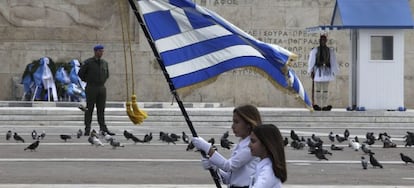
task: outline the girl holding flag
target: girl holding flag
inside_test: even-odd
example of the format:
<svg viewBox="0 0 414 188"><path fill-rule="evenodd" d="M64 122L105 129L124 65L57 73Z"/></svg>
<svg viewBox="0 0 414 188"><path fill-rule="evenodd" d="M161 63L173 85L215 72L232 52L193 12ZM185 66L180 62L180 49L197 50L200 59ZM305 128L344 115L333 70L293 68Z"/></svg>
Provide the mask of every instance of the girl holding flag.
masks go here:
<svg viewBox="0 0 414 188"><path fill-rule="evenodd" d="M250 149L248 146L250 142L250 135L254 127L262 123L260 114L257 108L252 105L243 105L235 108L233 111L233 120L232 129L235 136L240 138L239 144L237 144L233 150L229 159L228 160L210 146L212 145L200 137L193 137L192 142L195 147L203 151L208 155L208 159L203 159L203 167L206 169L213 167L218 169L219 174L224 184L227 184L229 188L248 188L249 186L250 178L254 175L256 166L260 159L251 155Z"/></svg>

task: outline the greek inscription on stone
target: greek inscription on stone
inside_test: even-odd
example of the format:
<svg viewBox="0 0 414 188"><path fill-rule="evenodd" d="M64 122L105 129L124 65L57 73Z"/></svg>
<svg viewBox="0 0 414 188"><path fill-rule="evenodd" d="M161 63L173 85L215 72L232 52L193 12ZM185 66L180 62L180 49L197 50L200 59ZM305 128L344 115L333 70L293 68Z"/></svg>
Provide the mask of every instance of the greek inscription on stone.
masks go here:
<svg viewBox="0 0 414 188"><path fill-rule="evenodd" d="M214 3L214 5L238 5L238 0L215 0Z"/></svg>
<svg viewBox="0 0 414 188"><path fill-rule="evenodd" d="M319 34L313 33L311 34L307 33L303 30L267 30L253 29L248 31L247 31L250 35L263 42L272 44L276 44L292 52L297 55L297 60L291 64L292 67L296 72L299 77L308 76L307 70L308 66L309 54L311 50L319 45ZM327 43L329 47L333 47L336 52L337 50L336 45L336 41L330 38ZM338 63L340 68L345 67L349 67L349 63Z"/></svg>
<svg viewBox="0 0 414 188"><path fill-rule="evenodd" d="M253 0L193 0L196 4L207 7L212 6L217 6L234 5L251 5L255 3L255 1Z"/></svg>

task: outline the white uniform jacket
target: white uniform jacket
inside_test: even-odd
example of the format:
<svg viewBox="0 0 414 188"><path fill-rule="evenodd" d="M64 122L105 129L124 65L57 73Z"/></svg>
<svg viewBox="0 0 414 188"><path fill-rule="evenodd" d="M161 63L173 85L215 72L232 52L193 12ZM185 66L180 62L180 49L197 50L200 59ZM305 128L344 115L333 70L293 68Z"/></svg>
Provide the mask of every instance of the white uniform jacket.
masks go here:
<svg viewBox="0 0 414 188"><path fill-rule="evenodd" d="M248 186L250 182L250 176L254 175L256 166L259 161L259 158L252 156L250 150L248 146L250 142L250 136L249 136L241 140L238 145L236 145L232 152L231 157L228 159L224 158L220 153L216 152L209 158L210 162L214 165L220 169L219 172L224 184L236 186Z"/></svg>
<svg viewBox="0 0 414 188"><path fill-rule="evenodd" d="M255 177L251 179L250 188L282 188L282 184L279 178L277 178L274 174L272 167L272 163L269 158L263 158L258 164L256 168L256 172Z"/></svg>
<svg viewBox="0 0 414 188"><path fill-rule="evenodd" d="M329 48L330 54L330 66L331 64L330 74L322 74L320 71L320 69L316 69L316 70L314 73L315 76L314 79L315 82L323 82L330 81L334 80L339 71L339 67L336 60L336 56L333 48ZM318 49L317 47L316 47L312 49L309 55L308 65L308 69L307 71L309 75L314 69L315 64L316 60L316 56Z"/></svg>

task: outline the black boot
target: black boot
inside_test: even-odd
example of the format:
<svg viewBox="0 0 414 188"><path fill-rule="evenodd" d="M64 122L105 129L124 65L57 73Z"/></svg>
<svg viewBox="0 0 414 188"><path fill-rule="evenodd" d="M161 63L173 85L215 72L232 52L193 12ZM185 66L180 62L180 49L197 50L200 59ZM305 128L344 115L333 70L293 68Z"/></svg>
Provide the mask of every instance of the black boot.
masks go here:
<svg viewBox="0 0 414 188"><path fill-rule="evenodd" d="M314 106L313 104L313 109L316 111L321 111L321 107L315 104Z"/></svg>
<svg viewBox="0 0 414 188"><path fill-rule="evenodd" d="M85 129L84 136L89 136L90 134L90 127L86 127Z"/></svg>
<svg viewBox="0 0 414 188"><path fill-rule="evenodd" d="M108 130L104 131L109 135L112 136L116 135L116 134Z"/></svg>
<svg viewBox="0 0 414 188"><path fill-rule="evenodd" d="M331 111L332 107L333 106L329 105L325 108L327 108L327 111Z"/></svg>
<svg viewBox="0 0 414 188"><path fill-rule="evenodd" d="M331 111L332 107L333 106L329 105L324 107L323 106L322 111Z"/></svg>
<svg viewBox="0 0 414 188"><path fill-rule="evenodd" d="M101 126L100 131L102 134L104 132L109 135L113 136L116 134L108 130L106 125L103 126Z"/></svg>

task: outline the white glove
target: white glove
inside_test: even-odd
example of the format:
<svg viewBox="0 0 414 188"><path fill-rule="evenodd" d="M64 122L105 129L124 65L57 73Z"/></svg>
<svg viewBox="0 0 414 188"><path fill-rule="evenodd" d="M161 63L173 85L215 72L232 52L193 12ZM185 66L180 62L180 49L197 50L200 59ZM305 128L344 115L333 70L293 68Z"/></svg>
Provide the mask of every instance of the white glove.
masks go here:
<svg viewBox="0 0 414 188"><path fill-rule="evenodd" d="M211 145L211 144L206 141L201 137L193 137L192 140L193 145L198 149L204 151L207 155L210 149Z"/></svg>
<svg viewBox="0 0 414 188"><path fill-rule="evenodd" d="M207 170L212 167L210 162L209 159L202 157L201 159L202 165L205 171L206 170Z"/></svg>

